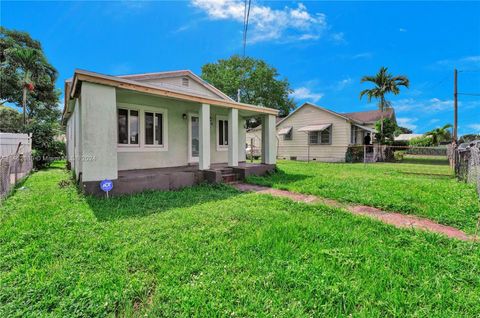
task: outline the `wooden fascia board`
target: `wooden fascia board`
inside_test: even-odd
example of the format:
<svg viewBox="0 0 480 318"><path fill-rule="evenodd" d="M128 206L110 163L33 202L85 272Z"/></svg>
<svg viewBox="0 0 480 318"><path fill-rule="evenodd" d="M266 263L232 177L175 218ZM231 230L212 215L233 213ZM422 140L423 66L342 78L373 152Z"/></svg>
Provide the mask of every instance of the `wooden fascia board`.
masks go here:
<svg viewBox="0 0 480 318"><path fill-rule="evenodd" d="M77 72L74 77L70 97L74 97L76 93L78 82L83 81L116 87L128 90L136 91L169 98L184 100L229 108L235 108L241 110L246 110L261 113L274 115L278 115L278 110L270 108L262 108L252 105L208 98L171 91L149 85L144 85L126 82L125 80L120 80Z"/></svg>

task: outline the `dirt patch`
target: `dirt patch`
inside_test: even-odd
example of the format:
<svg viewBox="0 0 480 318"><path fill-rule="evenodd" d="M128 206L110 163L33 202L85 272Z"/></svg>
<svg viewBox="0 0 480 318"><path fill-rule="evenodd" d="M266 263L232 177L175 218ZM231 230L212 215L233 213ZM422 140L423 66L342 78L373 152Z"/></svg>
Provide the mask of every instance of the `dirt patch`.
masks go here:
<svg viewBox="0 0 480 318"><path fill-rule="evenodd" d="M448 237L463 240L473 240L473 237L454 227L442 225L425 218L393 212L387 212L374 207L359 205L346 204L330 199L323 198L312 195L308 195L300 194L284 190L280 190L267 187L242 183L232 185L240 191L248 192L247 191L271 195L279 197L285 197L297 202L302 202L310 204L317 203L321 203L330 206L344 209L355 215L360 215L370 217L391 225L401 228L414 228L437 233L442 234Z"/></svg>

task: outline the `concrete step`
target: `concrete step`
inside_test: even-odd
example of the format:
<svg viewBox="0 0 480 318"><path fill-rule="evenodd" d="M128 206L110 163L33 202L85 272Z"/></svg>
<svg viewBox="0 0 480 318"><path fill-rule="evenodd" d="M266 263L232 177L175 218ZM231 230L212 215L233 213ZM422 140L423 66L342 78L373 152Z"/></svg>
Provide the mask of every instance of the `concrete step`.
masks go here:
<svg viewBox="0 0 480 318"><path fill-rule="evenodd" d="M233 173L233 168L226 167L224 168L219 169L221 170L222 175L231 174Z"/></svg>
<svg viewBox="0 0 480 318"><path fill-rule="evenodd" d="M228 183L237 181L237 175L232 173L228 174L222 174L222 176L223 182Z"/></svg>

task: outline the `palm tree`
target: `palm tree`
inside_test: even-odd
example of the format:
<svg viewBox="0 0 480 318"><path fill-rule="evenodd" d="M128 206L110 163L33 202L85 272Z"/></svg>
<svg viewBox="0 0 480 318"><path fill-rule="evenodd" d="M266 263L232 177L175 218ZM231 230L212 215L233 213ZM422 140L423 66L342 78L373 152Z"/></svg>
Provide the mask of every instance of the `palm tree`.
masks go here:
<svg viewBox="0 0 480 318"><path fill-rule="evenodd" d="M34 86L33 79L38 72L40 68L42 68L44 64L44 58L40 51L31 48L27 48L17 47L17 48L10 49L8 53L11 57L19 66L21 70L22 74L22 79L23 97L22 101L23 111L23 125L26 125L26 113L27 91L34 91Z"/></svg>
<svg viewBox="0 0 480 318"><path fill-rule="evenodd" d="M425 132L425 136L429 136L432 138L432 142L433 144L438 146L442 141L447 141L451 138L451 134L449 130L447 130L453 126L451 124L447 124L442 127L438 128L436 128L426 133Z"/></svg>
<svg viewBox="0 0 480 318"><path fill-rule="evenodd" d="M385 109L391 107L391 104L385 97L386 94L392 93L397 96L400 92L400 86L409 87L409 79L405 76L394 76L388 72L388 67L381 67L379 71L376 75L372 76L365 76L361 78L361 83L368 82L375 84L375 87L368 89L363 90L360 94L360 100L365 94L368 98L369 103L373 98L378 99L378 107L381 112L381 133L383 137L383 113Z"/></svg>

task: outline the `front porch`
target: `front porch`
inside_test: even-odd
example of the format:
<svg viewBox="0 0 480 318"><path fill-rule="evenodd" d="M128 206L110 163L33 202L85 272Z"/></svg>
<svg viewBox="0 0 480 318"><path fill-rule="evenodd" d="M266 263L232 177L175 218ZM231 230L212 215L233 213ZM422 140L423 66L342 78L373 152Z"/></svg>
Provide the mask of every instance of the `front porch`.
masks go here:
<svg viewBox="0 0 480 318"><path fill-rule="evenodd" d="M146 169L125 170L118 172L118 179L113 180L114 185L110 195L130 194L148 190L160 190L164 191L173 190L196 185L204 182L211 183L230 183L243 180L250 175L264 175L275 170L275 164L260 164L241 162L236 166L232 167L227 164L211 164L210 169L203 170L199 169L199 165L195 164L186 166ZM96 180L89 182L83 182L83 186L86 193L101 196L106 195L100 189Z"/></svg>

